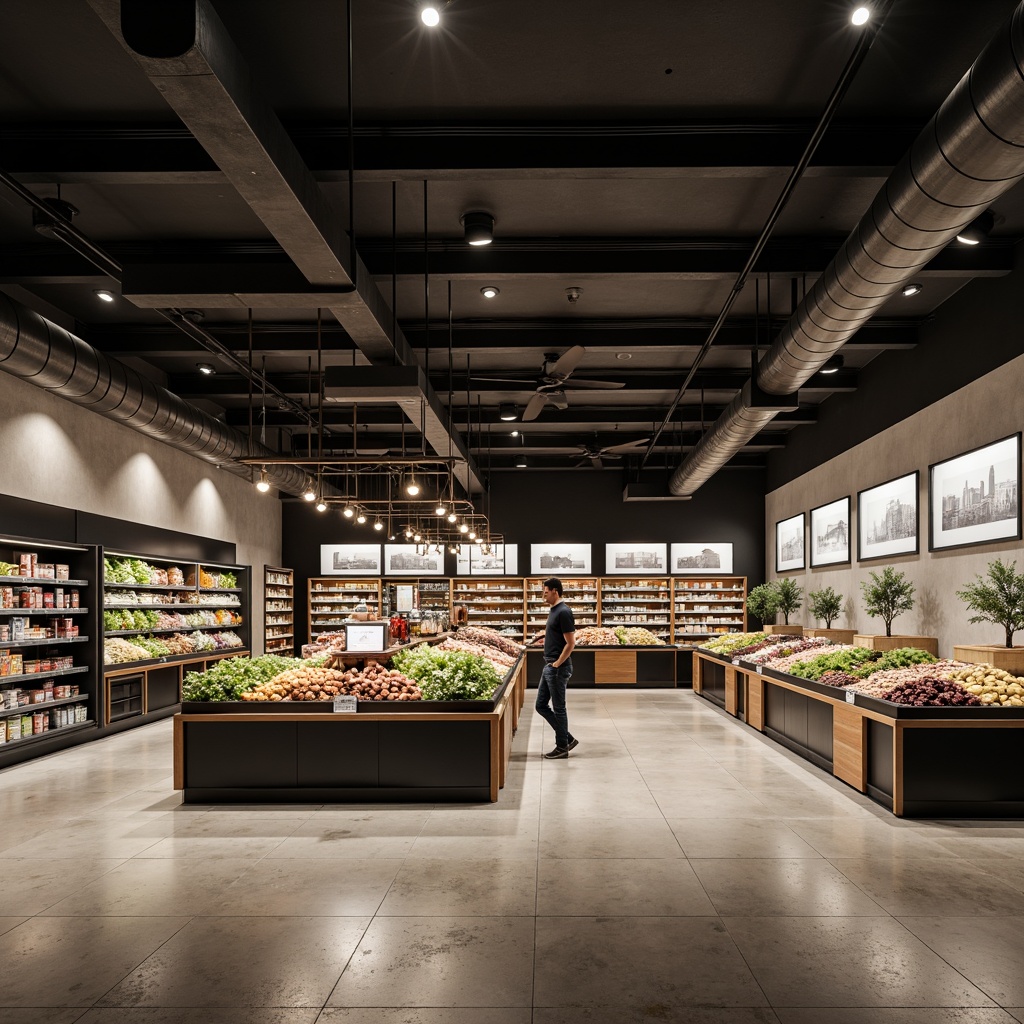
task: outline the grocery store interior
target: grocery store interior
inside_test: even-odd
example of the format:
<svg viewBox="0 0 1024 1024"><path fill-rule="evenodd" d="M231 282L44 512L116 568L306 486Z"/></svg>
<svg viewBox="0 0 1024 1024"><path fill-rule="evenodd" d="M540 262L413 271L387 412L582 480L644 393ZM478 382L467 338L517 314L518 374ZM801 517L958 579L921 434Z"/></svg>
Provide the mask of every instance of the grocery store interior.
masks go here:
<svg viewBox="0 0 1024 1024"><path fill-rule="evenodd" d="M591 1024L684 1021L702 1024L1010 1024L1023 1021L1024 789L1018 762L1024 719L1024 552L1021 525L1024 4L1005 0L764 0L689 5L392 0L166 0L8 0L0 17L0 834L0 1014L10 1023ZM553 731L535 712L549 576L560 578L578 630L567 702L575 749L552 760Z"/></svg>

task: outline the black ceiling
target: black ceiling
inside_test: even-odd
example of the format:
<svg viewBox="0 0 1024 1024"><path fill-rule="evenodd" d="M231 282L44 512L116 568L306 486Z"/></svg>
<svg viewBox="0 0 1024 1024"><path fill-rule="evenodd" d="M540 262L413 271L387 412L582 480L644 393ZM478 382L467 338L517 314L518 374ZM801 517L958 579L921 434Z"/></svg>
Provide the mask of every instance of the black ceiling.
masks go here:
<svg viewBox="0 0 1024 1024"><path fill-rule="evenodd" d="M354 225L357 251L380 296L378 318L389 332L392 315L437 395L481 467L507 468L523 453L536 468L594 467L580 446L606 447L654 435L687 376L861 33L848 22L852 4L818 0L600 3L593 0L455 0L437 31L421 26L413 0L353 0ZM323 281L308 281L282 228L199 143L109 27L117 0L5 0L0 37L0 167L41 197L61 196L80 210L73 224L124 267L115 281L70 249L33 231L31 209L11 191L0 189L0 288L201 407L247 429L251 386L241 373L168 321L156 308L192 310L206 332L247 361L251 304L254 363L276 388L308 406L309 364L317 365L316 306ZM896 0L719 336L693 377L648 463L674 467L750 375L751 344L766 344L860 218L893 166L1016 4L1006 0ZM338 223L340 262L347 261L348 167L346 7L340 0L209 0L251 75L251 91L272 108ZM845 346L843 370L808 382L798 411L780 415L735 458L738 465L759 465L834 392L858 388L858 371L883 352L915 346L919 327L974 277L1006 275L1024 228L1024 202L1019 186L998 200L993 238L971 250L953 243L921 274L921 294L893 300ZM527 404L546 358L579 344L588 349L572 379L622 381L622 389L567 391L567 409L548 407L514 439L497 415L499 403ZM358 408L359 449L392 450L419 443L417 417L368 393ZM325 368L392 362L342 329L325 295L321 363ZM305 445L306 428L294 412L268 403L267 443L290 452ZM347 399L324 407L328 449L352 450L352 404ZM460 216L473 209L494 214L494 245L473 249L463 242ZM98 304L94 291L107 286L119 295L114 304ZM213 378L197 374L199 361L218 368ZM211 127L230 146L230 124Z"/></svg>

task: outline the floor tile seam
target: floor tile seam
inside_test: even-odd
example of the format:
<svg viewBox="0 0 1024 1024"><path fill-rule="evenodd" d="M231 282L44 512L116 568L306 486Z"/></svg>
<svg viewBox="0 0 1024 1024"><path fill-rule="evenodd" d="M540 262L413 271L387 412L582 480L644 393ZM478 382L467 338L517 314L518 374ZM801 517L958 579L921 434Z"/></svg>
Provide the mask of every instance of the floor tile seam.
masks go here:
<svg viewBox="0 0 1024 1024"><path fill-rule="evenodd" d="M376 913L369 916L365 926L354 943L350 953L341 968L324 1001L319 1007L317 1019L323 1015L323 1011L327 1008L334 993L360 946L377 917ZM316 1004L311 1004L311 1008L316 1008Z"/></svg>

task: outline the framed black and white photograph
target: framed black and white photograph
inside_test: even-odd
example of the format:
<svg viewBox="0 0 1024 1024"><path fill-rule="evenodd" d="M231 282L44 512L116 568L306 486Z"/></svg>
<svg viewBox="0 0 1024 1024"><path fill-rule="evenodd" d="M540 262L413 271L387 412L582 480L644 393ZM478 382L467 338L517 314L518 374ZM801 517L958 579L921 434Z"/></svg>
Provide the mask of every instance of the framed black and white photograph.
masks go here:
<svg viewBox="0 0 1024 1024"><path fill-rule="evenodd" d="M919 549L919 470L858 492L857 499L858 521L858 536L857 559L862 561L904 554L917 554Z"/></svg>
<svg viewBox="0 0 1024 1024"><path fill-rule="evenodd" d="M667 545L663 543L636 543L606 543L605 575L632 575L639 572L663 574L667 573Z"/></svg>
<svg viewBox="0 0 1024 1024"><path fill-rule="evenodd" d="M776 572L783 572L803 569L805 565L805 547L804 543L805 523L805 513L800 513L776 523Z"/></svg>
<svg viewBox="0 0 1024 1024"><path fill-rule="evenodd" d="M582 575L591 574L591 544L551 543L551 544L531 544L531 574L548 576L559 573Z"/></svg>
<svg viewBox="0 0 1024 1024"><path fill-rule="evenodd" d="M827 504L812 509L810 515L810 563L812 568L828 565L850 563L850 498L847 496Z"/></svg>
<svg viewBox="0 0 1024 1024"><path fill-rule="evenodd" d="M733 543L709 542L675 543L671 544L670 573L678 575L730 575L733 571Z"/></svg>
<svg viewBox="0 0 1024 1024"><path fill-rule="evenodd" d="M422 545L418 553L416 544L384 544L384 558L385 574L389 576L439 576L444 574L445 562L444 547L439 554L431 547L424 555Z"/></svg>
<svg viewBox="0 0 1024 1024"><path fill-rule="evenodd" d="M374 575L381 575L381 544L333 544L335 545L320 545L321 559L321 575L349 575L353 576Z"/></svg>
<svg viewBox="0 0 1024 1024"><path fill-rule="evenodd" d="M929 550L938 550L1021 538L1021 433L1017 433L929 467L929 495L930 513Z"/></svg>
<svg viewBox="0 0 1024 1024"><path fill-rule="evenodd" d="M516 575L518 571L518 544L492 544L489 553L484 554L479 545L463 543L457 557L457 571L458 575L487 576Z"/></svg>

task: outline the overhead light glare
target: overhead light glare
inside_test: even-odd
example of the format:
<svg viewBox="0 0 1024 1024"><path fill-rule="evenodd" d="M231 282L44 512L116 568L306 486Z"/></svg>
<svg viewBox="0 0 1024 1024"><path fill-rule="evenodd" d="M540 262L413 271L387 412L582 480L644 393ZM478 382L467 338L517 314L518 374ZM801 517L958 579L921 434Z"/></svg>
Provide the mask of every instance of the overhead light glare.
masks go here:
<svg viewBox="0 0 1024 1024"><path fill-rule="evenodd" d="M469 527L466 523L462 523L459 528L460 533L465 534L469 532Z"/></svg>
<svg viewBox="0 0 1024 1024"><path fill-rule="evenodd" d="M106 289L96 289L93 293L102 301L108 303L113 303L115 300L114 294L110 291Z"/></svg>
<svg viewBox="0 0 1024 1024"><path fill-rule="evenodd" d="M861 26L867 23L870 17L871 12L869 7L864 6L858 6L853 12L851 16L851 22L856 26Z"/></svg>
<svg viewBox="0 0 1024 1024"><path fill-rule="evenodd" d="M990 211L986 210L956 235L956 239L962 244L973 246L979 244L988 237L994 225L994 216Z"/></svg>
<svg viewBox="0 0 1024 1024"><path fill-rule="evenodd" d="M419 495L420 487L414 476L410 476L406 484L405 490L408 495L413 496Z"/></svg>
<svg viewBox="0 0 1024 1024"><path fill-rule="evenodd" d="M413 536L413 540L417 543L419 543L422 539L422 537L420 533L416 532Z"/></svg>
<svg viewBox="0 0 1024 1024"><path fill-rule="evenodd" d="M384 528L384 523L380 519L376 519L373 525L373 529L378 532L382 531Z"/></svg>
<svg viewBox="0 0 1024 1024"><path fill-rule="evenodd" d="M428 27L435 27L439 25L440 21L440 13L436 7L430 4L427 4L420 8L420 18L423 24Z"/></svg>
<svg viewBox="0 0 1024 1024"><path fill-rule="evenodd" d="M405 531L404 530L404 535L407 540L413 539L413 532L411 528L407 527Z"/></svg>
<svg viewBox="0 0 1024 1024"><path fill-rule="evenodd" d="M346 504L343 510L343 515L345 518L352 519L355 515L355 510L350 504Z"/></svg>
<svg viewBox="0 0 1024 1024"><path fill-rule="evenodd" d="M302 496L306 502L312 502L316 500L317 495L313 485L312 481L308 481Z"/></svg>
<svg viewBox="0 0 1024 1024"><path fill-rule="evenodd" d="M528 463L526 457L523 455L519 455L516 460L515 465L516 468L527 468Z"/></svg>
<svg viewBox="0 0 1024 1024"><path fill-rule="evenodd" d="M435 514L440 517L446 516L447 509L445 505L440 501L435 508Z"/></svg>
<svg viewBox="0 0 1024 1024"><path fill-rule="evenodd" d="M477 535L474 530L469 530L468 534L468 538L471 540L475 540L477 536Z"/></svg>
<svg viewBox="0 0 1024 1024"><path fill-rule="evenodd" d="M923 289L923 285L915 282L906 284L902 289L901 292L904 297L911 297L920 293Z"/></svg>
<svg viewBox="0 0 1024 1024"><path fill-rule="evenodd" d="M196 367L201 374L209 376L215 374L215 368L212 364L206 363L197 363Z"/></svg>
<svg viewBox="0 0 1024 1024"><path fill-rule="evenodd" d="M492 286L486 286L480 289L482 295L488 299L492 299L496 297L500 294L500 290L496 287Z"/></svg>
<svg viewBox="0 0 1024 1024"><path fill-rule="evenodd" d="M844 366L844 360L843 356L838 354L831 356L821 368L819 372L823 374L833 374L839 371Z"/></svg>
<svg viewBox="0 0 1024 1024"><path fill-rule="evenodd" d="M367 517L365 513L362 509L359 509L356 516L356 522L359 524L365 524L367 520Z"/></svg>
<svg viewBox="0 0 1024 1024"><path fill-rule="evenodd" d="M514 421L518 415L515 403L500 403L499 408L499 418L503 421Z"/></svg>
<svg viewBox="0 0 1024 1024"><path fill-rule="evenodd" d="M464 236L466 243L472 246L481 246L491 244L493 240L494 218L491 214L483 211L472 211L463 215L460 220L464 228Z"/></svg>
<svg viewBox="0 0 1024 1024"><path fill-rule="evenodd" d="M511 438L512 437L516 437L520 436L520 431L517 429L513 429L510 433Z"/></svg>
<svg viewBox="0 0 1024 1024"><path fill-rule="evenodd" d="M454 524L457 520L457 513L453 510L447 514L447 520L450 524Z"/></svg>
<svg viewBox="0 0 1024 1024"><path fill-rule="evenodd" d="M270 489L270 483L267 476L267 472L265 466L261 470L259 478L255 486L260 493L267 493Z"/></svg>
<svg viewBox="0 0 1024 1024"><path fill-rule="evenodd" d="M317 501L315 506L317 511L322 513L326 511L328 506L325 500L321 496Z"/></svg>

